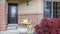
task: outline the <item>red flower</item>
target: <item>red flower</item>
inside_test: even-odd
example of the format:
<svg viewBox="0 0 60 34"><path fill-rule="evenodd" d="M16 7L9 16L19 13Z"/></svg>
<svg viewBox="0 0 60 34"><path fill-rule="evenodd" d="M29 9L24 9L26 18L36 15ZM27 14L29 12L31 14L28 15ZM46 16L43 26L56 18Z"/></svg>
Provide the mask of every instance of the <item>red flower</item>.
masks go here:
<svg viewBox="0 0 60 34"><path fill-rule="evenodd" d="M37 33L38 34L42 34L47 32L47 34L49 33L54 34L58 34L56 33L60 34L60 18L48 18L50 19L46 18L43 18L40 24L42 25L37 25L39 26L35 27L35 29ZM58 27L59 27L59 28L58 29Z"/></svg>

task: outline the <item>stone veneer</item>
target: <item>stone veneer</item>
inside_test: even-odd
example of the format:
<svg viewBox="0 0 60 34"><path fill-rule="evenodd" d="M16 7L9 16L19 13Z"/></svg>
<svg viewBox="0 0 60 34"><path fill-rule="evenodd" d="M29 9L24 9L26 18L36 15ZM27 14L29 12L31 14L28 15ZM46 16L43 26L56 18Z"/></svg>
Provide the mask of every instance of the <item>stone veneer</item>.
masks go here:
<svg viewBox="0 0 60 34"><path fill-rule="evenodd" d="M5 9L5 0L0 0L0 31L5 31L6 29L6 19L5 21L6 17L5 14L6 16Z"/></svg>
<svg viewBox="0 0 60 34"><path fill-rule="evenodd" d="M28 19L31 24L33 24L34 27L35 25L40 23L42 18L43 18L43 14L21 14L23 15L18 15L18 23L22 22L24 18L25 19Z"/></svg>

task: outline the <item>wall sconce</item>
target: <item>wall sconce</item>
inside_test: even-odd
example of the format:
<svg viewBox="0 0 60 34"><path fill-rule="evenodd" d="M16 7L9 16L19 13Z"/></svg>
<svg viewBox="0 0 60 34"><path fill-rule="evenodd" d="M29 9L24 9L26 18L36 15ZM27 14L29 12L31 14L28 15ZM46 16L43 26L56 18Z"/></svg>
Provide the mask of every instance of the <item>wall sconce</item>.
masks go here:
<svg viewBox="0 0 60 34"><path fill-rule="evenodd" d="M26 0L27 4L28 7L29 5L29 0Z"/></svg>

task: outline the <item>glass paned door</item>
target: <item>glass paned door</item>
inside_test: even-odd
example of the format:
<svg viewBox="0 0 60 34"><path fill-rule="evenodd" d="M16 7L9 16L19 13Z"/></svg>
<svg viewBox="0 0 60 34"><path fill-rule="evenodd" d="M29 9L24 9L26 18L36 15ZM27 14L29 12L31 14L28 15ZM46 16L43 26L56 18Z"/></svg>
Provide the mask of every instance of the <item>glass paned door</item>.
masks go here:
<svg viewBox="0 0 60 34"><path fill-rule="evenodd" d="M51 18L51 8L52 10L51 6L52 8L52 3L49 1L44 1L44 18Z"/></svg>
<svg viewBox="0 0 60 34"><path fill-rule="evenodd" d="M60 18L60 2L53 2L53 14L54 18Z"/></svg>
<svg viewBox="0 0 60 34"><path fill-rule="evenodd" d="M18 23L18 5L16 4L8 4L8 24Z"/></svg>

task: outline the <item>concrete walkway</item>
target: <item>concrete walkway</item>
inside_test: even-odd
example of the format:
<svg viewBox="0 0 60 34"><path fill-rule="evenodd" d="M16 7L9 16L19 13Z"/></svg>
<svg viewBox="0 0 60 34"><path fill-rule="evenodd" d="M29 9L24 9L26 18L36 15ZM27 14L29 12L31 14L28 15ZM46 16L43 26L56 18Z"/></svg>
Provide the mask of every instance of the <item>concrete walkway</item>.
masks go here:
<svg viewBox="0 0 60 34"><path fill-rule="evenodd" d="M0 33L1 34L27 34L27 31L26 30L22 31L18 29L16 30L9 30L1 32ZM29 33L32 34L34 33ZM35 32L34 34L36 34Z"/></svg>
<svg viewBox="0 0 60 34"><path fill-rule="evenodd" d="M0 32L0 34L28 34L25 32L21 32L18 30L10 30L6 31ZM34 33L29 33L32 34ZM34 34L36 34L35 32Z"/></svg>
<svg viewBox="0 0 60 34"><path fill-rule="evenodd" d="M19 31L17 30L8 30L10 31L6 31L0 32L0 34L19 34Z"/></svg>

